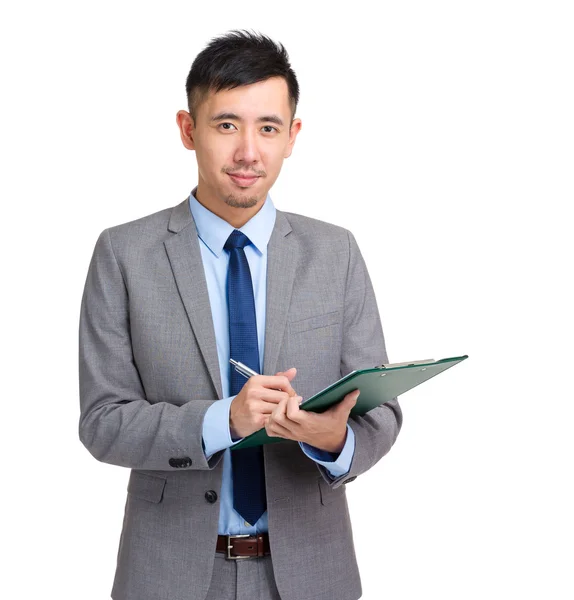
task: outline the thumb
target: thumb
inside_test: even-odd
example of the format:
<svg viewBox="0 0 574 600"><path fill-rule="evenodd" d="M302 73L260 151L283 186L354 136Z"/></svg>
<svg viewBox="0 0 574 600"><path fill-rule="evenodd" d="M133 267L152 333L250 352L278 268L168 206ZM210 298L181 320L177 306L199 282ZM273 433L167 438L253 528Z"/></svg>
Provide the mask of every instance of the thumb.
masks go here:
<svg viewBox="0 0 574 600"><path fill-rule="evenodd" d="M297 369L293 367L284 372L278 372L277 375L286 376L290 382L293 380L296 375Z"/></svg>
<svg viewBox="0 0 574 600"><path fill-rule="evenodd" d="M340 404L344 406L341 409L343 412L348 411L350 412L355 405L360 394L360 390L354 390L345 396L344 400Z"/></svg>

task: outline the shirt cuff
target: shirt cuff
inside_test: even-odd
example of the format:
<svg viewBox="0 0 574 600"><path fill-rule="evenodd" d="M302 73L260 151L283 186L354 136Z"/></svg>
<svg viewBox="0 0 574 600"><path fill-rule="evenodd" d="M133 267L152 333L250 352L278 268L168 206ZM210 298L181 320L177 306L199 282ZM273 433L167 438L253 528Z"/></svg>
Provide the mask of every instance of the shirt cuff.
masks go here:
<svg viewBox="0 0 574 600"><path fill-rule="evenodd" d="M236 396L232 396L216 401L210 406L205 413L202 428L202 443L206 459L208 459L214 454L219 451L227 448L242 440L243 438L232 440L229 425L230 407L233 400Z"/></svg>
<svg viewBox="0 0 574 600"><path fill-rule="evenodd" d="M339 454L330 452L316 448L303 442L299 442L302 451L311 459L325 467L334 478L341 476L348 473L354 455L355 445L355 435L351 427L347 423L347 436L345 444L343 448Z"/></svg>

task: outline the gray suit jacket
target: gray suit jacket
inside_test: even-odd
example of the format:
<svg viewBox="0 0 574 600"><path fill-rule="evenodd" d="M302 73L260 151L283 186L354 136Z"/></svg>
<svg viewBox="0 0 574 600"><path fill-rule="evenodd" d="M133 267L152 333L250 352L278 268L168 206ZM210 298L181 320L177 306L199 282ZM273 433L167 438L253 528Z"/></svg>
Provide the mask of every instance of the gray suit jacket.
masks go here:
<svg viewBox="0 0 574 600"><path fill-rule="evenodd" d="M206 459L202 447L203 414L222 394L214 328L196 228L187 199L174 207L103 231L96 242L82 297L79 333L80 420L78 437L96 459L131 469L112 596L116 600L204 600L211 581L219 516L219 501L212 502L222 485L223 450ZM383 333L371 281L353 234L343 228L296 214L279 211L268 247L267 310L264 362L265 375L297 366L294 388L305 399L352 370L387 362ZM349 473L333 480L324 468L305 456L295 441L264 445L269 535L276 584L283 600L354 600L362 594L344 486L376 464L392 447L403 421L397 400L349 420L357 442Z"/></svg>

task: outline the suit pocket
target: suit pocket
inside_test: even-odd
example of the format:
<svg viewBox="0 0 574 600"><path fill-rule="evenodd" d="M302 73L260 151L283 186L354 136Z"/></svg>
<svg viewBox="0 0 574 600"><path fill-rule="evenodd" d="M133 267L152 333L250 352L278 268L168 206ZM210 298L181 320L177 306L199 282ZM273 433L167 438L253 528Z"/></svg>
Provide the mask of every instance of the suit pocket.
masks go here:
<svg viewBox="0 0 574 600"><path fill-rule="evenodd" d="M289 323L289 328L291 333L299 333L340 323L340 310L327 313L292 322Z"/></svg>
<svg viewBox="0 0 574 600"><path fill-rule="evenodd" d="M338 488L332 489L322 476L318 480L319 489L320 493L320 499L322 504L325 505L329 504L341 497L345 495L345 484L341 484Z"/></svg>
<svg viewBox="0 0 574 600"><path fill-rule="evenodd" d="M156 504L162 501L165 485L167 480L162 477L149 475L132 470L129 480L127 490L129 494Z"/></svg>

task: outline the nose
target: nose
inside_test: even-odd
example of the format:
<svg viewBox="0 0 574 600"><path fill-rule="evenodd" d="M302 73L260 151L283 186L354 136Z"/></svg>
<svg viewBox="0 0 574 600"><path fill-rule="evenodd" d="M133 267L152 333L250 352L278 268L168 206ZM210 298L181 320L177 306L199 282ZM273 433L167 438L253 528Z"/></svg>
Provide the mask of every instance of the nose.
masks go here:
<svg viewBox="0 0 574 600"><path fill-rule="evenodd" d="M237 163L250 164L256 164L259 160L259 151L257 145L256 134L255 132L244 129L236 138L238 142L234 158Z"/></svg>

